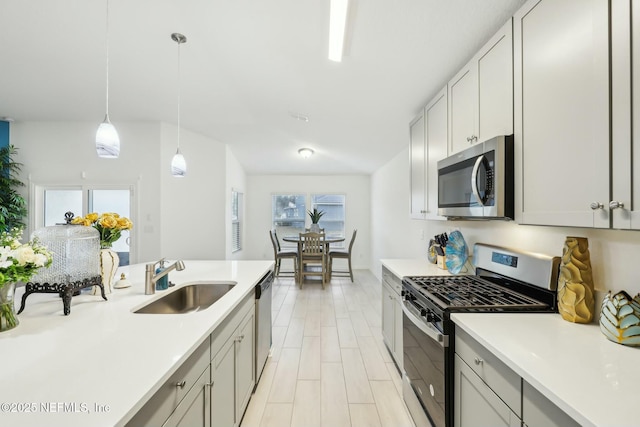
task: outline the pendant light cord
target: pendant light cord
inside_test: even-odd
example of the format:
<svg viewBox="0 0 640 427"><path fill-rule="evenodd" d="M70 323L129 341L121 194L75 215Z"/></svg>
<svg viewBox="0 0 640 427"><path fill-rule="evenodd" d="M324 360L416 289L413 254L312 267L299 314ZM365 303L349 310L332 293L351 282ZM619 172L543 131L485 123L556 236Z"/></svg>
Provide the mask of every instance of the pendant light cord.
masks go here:
<svg viewBox="0 0 640 427"><path fill-rule="evenodd" d="M181 94L181 58L180 47L181 43L179 41L178 44L178 119L177 121L178 129L177 133L178 137L178 146L177 148L179 153L180 147L180 116Z"/></svg>
<svg viewBox="0 0 640 427"><path fill-rule="evenodd" d="M106 113L107 119L109 112L109 0L107 0L106 25Z"/></svg>

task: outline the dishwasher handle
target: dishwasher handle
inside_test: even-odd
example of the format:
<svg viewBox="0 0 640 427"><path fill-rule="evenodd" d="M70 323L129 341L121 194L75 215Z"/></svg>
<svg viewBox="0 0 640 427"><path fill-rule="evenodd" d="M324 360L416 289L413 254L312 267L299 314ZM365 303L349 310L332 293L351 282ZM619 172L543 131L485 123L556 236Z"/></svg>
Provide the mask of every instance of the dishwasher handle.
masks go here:
<svg viewBox="0 0 640 427"><path fill-rule="evenodd" d="M267 289L271 287L274 279L273 273L270 269L260 280L258 284L255 287L255 299L260 299L262 295Z"/></svg>

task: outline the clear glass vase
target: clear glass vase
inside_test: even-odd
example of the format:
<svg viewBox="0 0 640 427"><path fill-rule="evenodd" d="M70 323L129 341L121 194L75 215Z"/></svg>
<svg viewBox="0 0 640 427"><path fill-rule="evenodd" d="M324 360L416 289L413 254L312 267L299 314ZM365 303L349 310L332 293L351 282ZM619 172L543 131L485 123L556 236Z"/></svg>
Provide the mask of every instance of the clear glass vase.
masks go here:
<svg viewBox="0 0 640 427"><path fill-rule="evenodd" d="M15 282L11 283L6 283L0 287L0 332L10 330L16 327L19 323L14 307L14 299L16 284Z"/></svg>

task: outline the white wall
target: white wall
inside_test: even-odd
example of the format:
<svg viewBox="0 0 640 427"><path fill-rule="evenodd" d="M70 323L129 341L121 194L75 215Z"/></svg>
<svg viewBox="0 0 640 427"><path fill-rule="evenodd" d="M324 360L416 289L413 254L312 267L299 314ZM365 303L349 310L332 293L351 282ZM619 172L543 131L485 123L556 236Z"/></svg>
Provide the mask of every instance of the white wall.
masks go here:
<svg viewBox="0 0 640 427"><path fill-rule="evenodd" d="M182 178L174 178L170 173L170 164L177 147L177 127L171 124L162 123L162 142L160 164L160 192L162 220L161 231L161 255L170 259L225 259L225 230L227 193L225 189L226 169L226 145L181 128L180 135L180 149L187 162L187 175Z"/></svg>
<svg viewBox="0 0 640 427"><path fill-rule="evenodd" d="M470 248L477 241L553 255L561 256L564 241L566 236L580 236L588 238L595 286L602 298L602 292L627 290L632 296L640 292L640 283L637 279L637 264L640 259L640 235L637 231L599 230L581 228L529 226L503 221L422 221L409 219L409 153L407 149L391 160L372 175L372 271L379 277L381 273L380 258L422 258L426 261L426 249L430 236L459 228Z"/></svg>
<svg viewBox="0 0 640 427"><path fill-rule="evenodd" d="M176 126L154 122L115 123L121 139L121 153L119 159L101 159L97 157L94 140L98 122L16 122L11 124L11 143L19 149L15 160L24 164L21 180L41 185L62 184L72 185L93 184L134 184L137 202L131 211L134 225L132 246L135 250L131 262L146 262L156 260L160 257L194 259L225 259L225 145L182 128L181 135L181 150L185 155L188 167L187 177L180 179L170 177L170 161L177 147ZM24 193L29 204L28 188Z"/></svg>
<svg viewBox="0 0 640 427"><path fill-rule="evenodd" d="M371 217L371 192L370 177L362 175L328 176L266 175L247 175L247 191L245 195L245 206L247 218L247 237L245 259L273 259L273 251L268 233L271 228L271 195L277 193L302 194L320 193L337 194L346 194L345 216L345 232L348 236L346 242L350 240L353 229L358 229L358 234L353 249L352 260L353 268L362 269L369 269L371 265L371 233L370 229Z"/></svg>

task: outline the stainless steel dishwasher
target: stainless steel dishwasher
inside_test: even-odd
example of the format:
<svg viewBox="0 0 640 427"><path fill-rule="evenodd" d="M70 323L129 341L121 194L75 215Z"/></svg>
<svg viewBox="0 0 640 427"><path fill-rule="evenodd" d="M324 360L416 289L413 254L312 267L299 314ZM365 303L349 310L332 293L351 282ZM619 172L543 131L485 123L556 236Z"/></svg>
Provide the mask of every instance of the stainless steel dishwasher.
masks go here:
<svg viewBox="0 0 640 427"><path fill-rule="evenodd" d="M256 373L256 387L260 378L270 352L272 341L272 321L271 317L272 305L272 294L273 274L270 270L260 281L255 287L256 309L255 317L256 361L255 371Z"/></svg>

